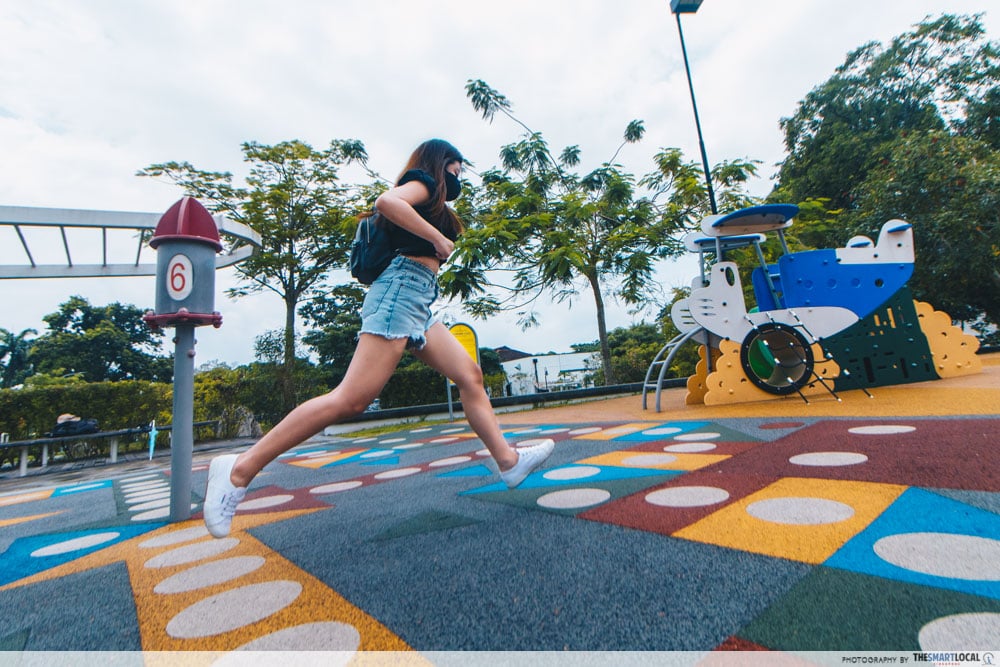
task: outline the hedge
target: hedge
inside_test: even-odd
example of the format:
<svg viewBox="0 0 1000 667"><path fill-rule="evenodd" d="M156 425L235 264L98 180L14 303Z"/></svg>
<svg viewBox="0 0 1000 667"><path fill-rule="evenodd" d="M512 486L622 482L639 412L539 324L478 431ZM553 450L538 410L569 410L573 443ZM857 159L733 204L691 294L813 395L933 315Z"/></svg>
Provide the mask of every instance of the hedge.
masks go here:
<svg viewBox="0 0 1000 667"><path fill-rule="evenodd" d="M169 384L140 381L90 383L0 391L0 432L9 433L11 440L41 437L55 426L59 414L71 413L84 418L96 418L102 430L117 430L145 425L155 419L159 423L169 423L172 406L172 390Z"/></svg>
<svg viewBox="0 0 1000 667"><path fill-rule="evenodd" d="M147 425L154 420L161 425L172 421L172 385L145 381L120 381L116 382L84 383L0 391L0 433L7 433L12 441L41 437L52 430L60 413L71 413L81 417L97 419L101 430L115 430ZM281 418L277 370L262 363L236 369L222 368L196 375L194 386L194 421L219 421L214 435L221 438L236 437L238 428L245 425L249 414L267 427ZM445 378L423 363L398 368L380 396L382 407L386 408L443 403L447 401ZM328 390L324 385L323 368L297 367L293 382L299 402ZM505 379L502 373L486 377L486 384L492 396L500 396ZM156 445L166 446L169 438L164 434Z"/></svg>

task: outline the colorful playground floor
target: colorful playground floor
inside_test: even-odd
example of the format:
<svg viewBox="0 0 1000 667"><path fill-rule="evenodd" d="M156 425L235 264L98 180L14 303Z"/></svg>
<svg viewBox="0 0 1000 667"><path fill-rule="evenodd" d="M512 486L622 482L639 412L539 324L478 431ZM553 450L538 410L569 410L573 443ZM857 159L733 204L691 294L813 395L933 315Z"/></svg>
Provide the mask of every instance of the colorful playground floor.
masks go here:
<svg viewBox="0 0 1000 667"><path fill-rule="evenodd" d="M280 458L256 479L227 539L211 539L199 520L208 454L195 456L191 521L169 523L169 462L159 459L137 468L100 467L69 483L47 483L46 475L0 481L0 647L6 651L205 651L203 662L239 660L228 651L337 651L342 663L370 652L503 651L678 651L701 657L720 651L859 652L995 651L1000 645L1000 359L987 356L983 374L840 396L712 408L683 406L683 390L666 391L663 411L643 410L639 395L502 415L503 429L514 442L552 437L557 445L551 460L514 491L500 484L482 444L465 422L417 424L380 437L318 437Z"/></svg>

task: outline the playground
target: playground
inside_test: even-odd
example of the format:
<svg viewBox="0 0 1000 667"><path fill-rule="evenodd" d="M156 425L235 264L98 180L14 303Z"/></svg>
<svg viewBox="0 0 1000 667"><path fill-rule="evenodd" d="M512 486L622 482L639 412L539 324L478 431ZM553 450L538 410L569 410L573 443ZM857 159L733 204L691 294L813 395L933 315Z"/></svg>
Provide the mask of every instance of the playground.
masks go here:
<svg viewBox="0 0 1000 667"><path fill-rule="evenodd" d="M337 6L318 21L315 9L221 13L17 10L11 53L22 56L1 118L18 157L4 196L48 207L0 205L5 251L0 280L102 278L154 278L144 323L174 342L171 382L172 409L121 423L47 400L1 411L0 445L0 667L7 664L335 664L688 665L993 664L1000 659L1000 355L997 338L995 189L997 50L981 14L930 16L882 49L895 9L874 12L858 3L769 14L731 2L694 21L703 0L670 0L682 60L669 59L654 9L577 6L572 12L451 10L442 21ZM455 251L436 243L431 255L454 263L440 284L472 313L530 321L543 293L561 303L586 281L594 293L604 383L601 391L577 390L524 353L524 390L545 399L493 400L505 435L517 447L555 440L555 453L513 490L500 481L489 453L448 393L447 416L380 397L387 410L318 434L279 456L254 479L226 537L211 538L201 517L211 458L248 449L252 438L196 442L195 427L227 420L230 410L195 401L196 328L222 325L215 274L231 266L248 281L228 294L273 290L285 300L284 371L292 370L298 296L329 292L351 235L347 221L379 196L381 159L400 150L392 132L402 103L408 127L449 127L467 141L472 193L455 210L471 224ZM554 157L535 120L596 140L622 111L611 102L654 113L646 145L664 146L641 177L625 148L648 134L643 120L630 121L612 158L588 174L577 143ZM612 368L605 302L612 293L630 307L670 304L668 335L644 348L626 379ZM5 387L120 380L98 371L39 360L35 327L2 333ZM498 113L528 133L499 152L503 169L487 166L495 134L468 131L448 106L448 88L463 80L472 109L490 124ZM135 175L179 186L186 195L163 213L65 208L89 202L116 207L163 200L117 178ZM721 138L710 152L730 156L711 172L680 15L694 23L693 61L709 86L706 127ZM324 137L336 126L376 135L370 162L361 139L334 139L321 151L298 139L267 146L246 135ZM525 116L478 75L504 77L504 63L530 105ZM292 383L282 381L282 408L233 404L252 425L289 413ZM397 56L363 59L351 37L368 24ZM788 115L787 106L845 45L861 44ZM686 250L698 268L675 285L653 269ZM701 163L690 162L677 114L689 96ZM247 347L257 325L276 319L263 308L228 320ZM219 144L239 136L246 176L236 185ZM764 163L778 168L764 200L748 188ZM478 364L477 333L461 322L451 328ZM435 64L400 79L398 52ZM40 426L65 419L92 426L71 436ZM355 104L356 81L392 81L407 85L374 86ZM15 322L31 309L24 298L6 305ZM513 277L513 287L479 278L499 270ZM169 451L154 451L158 432L170 429ZM493 301L497 286L519 298ZM593 364L565 368L588 378ZM229 31L205 29L224 16ZM147 66L168 53L171 67ZM568 316L559 328L578 335Z"/></svg>
<svg viewBox="0 0 1000 667"><path fill-rule="evenodd" d="M239 506L230 536L213 540L200 519L209 459L221 450L240 451L249 441L217 443L194 451L192 436L193 327L221 322L213 307L219 222L194 200L182 199L158 221L151 245L159 246L157 306L146 322L175 329L174 437L170 457L27 476L26 458L0 495L0 647L15 652L73 651L100 663L99 652L143 652L147 659L180 653L185 664L242 663L231 651L252 651L273 663L281 651L321 651L325 663L377 660L438 663L451 651L571 652L548 660L556 665L584 652L665 652L686 665L705 660L771 663L773 652L815 655L875 652L985 651L1000 648L1000 482L994 465L1000 401L1000 355L977 353L978 341L952 325L950 317L912 299L907 287L914 263L911 225L899 219L885 222L877 241L857 236L843 248L788 252L783 235L799 208L791 205L760 206L708 217L684 242L701 260L688 298L677 302L670 315L680 332L651 363L641 394L503 414L504 435L521 446L545 437L557 441L552 458L514 490L499 482L488 452L466 422L427 420L371 435L318 435L264 468ZM701 361L684 388L663 383L674 352L688 342L699 345ZM752 246L760 263L750 274L756 305L747 305L738 266L726 253ZM769 264L761 246L775 232L785 253Z"/></svg>
<svg viewBox="0 0 1000 667"><path fill-rule="evenodd" d="M685 389L664 389L660 413L644 408L636 395L501 415L506 434L519 442L547 436L558 442L551 460L515 491L498 484L481 444L463 421L417 423L381 436L318 436L266 468L239 509L230 538L209 538L198 514L208 460L217 450L194 452L190 521L169 522L170 467L163 459L6 480L0 500L0 646L13 651L192 651L186 664L208 664L232 650L335 650L340 661L378 651L403 652L422 665L438 651L674 651L682 665L747 651L814 652L988 650L1000 634L1000 482L994 465L1000 401L1000 355L986 354L981 373L863 391L855 389L804 401L794 394L769 401L718 406L685 404Z"/></svg>

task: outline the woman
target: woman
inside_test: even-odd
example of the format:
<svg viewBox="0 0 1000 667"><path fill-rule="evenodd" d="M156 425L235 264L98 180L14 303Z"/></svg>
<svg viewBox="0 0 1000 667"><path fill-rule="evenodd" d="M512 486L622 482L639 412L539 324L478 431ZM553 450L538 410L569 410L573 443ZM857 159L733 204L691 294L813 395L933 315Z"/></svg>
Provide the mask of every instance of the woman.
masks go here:
<svg viewBox="0 0 1000 667"><path fill-rule="evenodd" d="M360 413L381 393L406 349L457 384L466 418L495 460L503 481L513 489L549 457L555 444L550 440L515 450L504 439L484 388L481 369L444 325L434 320L430 308L438 294L436 275L442 263L449 258L462 228L460 220L446 203L459 197L463 157L451 144L439 139L427 140L414 151L396 185L378 197L374 206L383 217L395 224L388 229L398 255L368 290L362 309L362 327L357 347L342 383L329 393L312 399L297 407L252 447L242 454L216 457L210 465L204 509L205 524L214 537L227 536L235 510L256 474L275 458L330 425Z"/></svg>

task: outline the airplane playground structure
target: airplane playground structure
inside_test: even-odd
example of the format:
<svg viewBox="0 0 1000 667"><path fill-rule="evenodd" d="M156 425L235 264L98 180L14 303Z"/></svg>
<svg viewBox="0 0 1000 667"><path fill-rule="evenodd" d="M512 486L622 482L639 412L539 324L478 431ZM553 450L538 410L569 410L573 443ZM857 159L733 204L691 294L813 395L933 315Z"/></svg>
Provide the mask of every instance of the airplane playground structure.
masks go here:
<svg viewBox="0 0 1000 667"><path fill-rule="evenodd" d="M952 325L950 316L914 299L907 285L914 268L913 227L899 219L884 223L876 241L857 235L843 247L789 252L784 233L799 210L794 204L761 205L703 219L700 230L684 237L685 248L699 256L700 274L693 279L690 297L675 302L670 315L680 333L663 347L649 367L644 383L643 409L650 394L655 394L655 410L660 411L662 386L677 351L689 341L701 345L695 374L688 378L686 404L718 405L772 399L796 394L808 403L810 395L828 395L840 401L838 392L858 388L871 398L870 387L923 381L981 372L977 339ZM726 260L726 252L753 247L759 264L749 273L755 306L748 309L738 264ZM776 263L767 263L762 246L769 233L775 233L783 251Z"/></svg>

